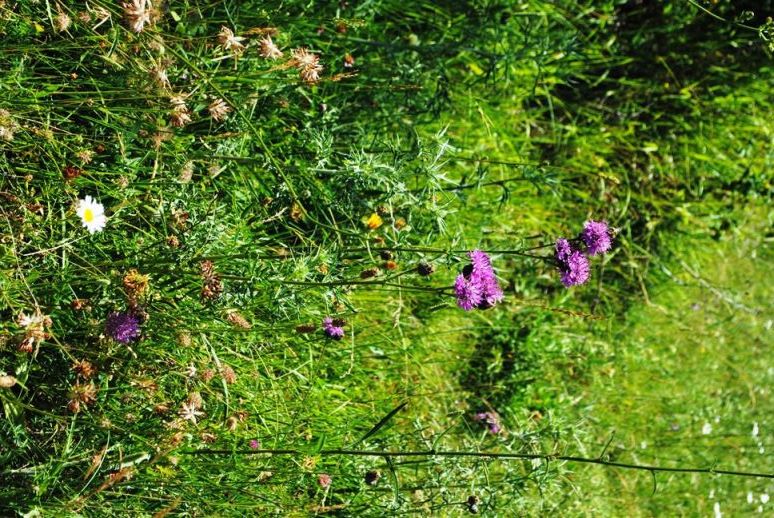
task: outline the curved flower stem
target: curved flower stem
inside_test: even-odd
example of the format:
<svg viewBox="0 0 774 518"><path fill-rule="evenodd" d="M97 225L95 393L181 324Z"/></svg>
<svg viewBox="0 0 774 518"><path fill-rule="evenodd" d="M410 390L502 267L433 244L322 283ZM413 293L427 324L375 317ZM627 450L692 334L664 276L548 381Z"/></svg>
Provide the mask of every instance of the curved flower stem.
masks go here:
<svg viewBox="0 0 774 518"><path fill-rule="evenodd" d="M647 471L652 473L659 472L686 473L701 473L742 477L774 479L774 473L745 472L732 470L717 469L713 467L704 468L696 467L672 467L625 463L606 460L602 457L594 458L560 455L516 453L447 451L428 450L424 451L381 451L334 449L325 449L314 453L323 456L359 456L391 458L396 457L449 457L456 458L467 457L495 459L508 461L513 460L528 460L559 461L572 463L593 464L614 468ZM205 449L183 451L181 453L189 455L276 455L302 456L310 454L302 450L292 449L229 450Z"/></svg>
<svg viewBox="0 0 774 518"><path fill-rule="evenodd" d="M284 280L280 283L287 284L305 286L327 286L331 287L336 286L361 285L383 286L396 287L406 290L415 291L441 292L452 289L449 287L429 287L409 286L401 284L384 281L368 281L360 280L320 282L306 281L290 281Z"/></svg>
<svg viewBox="0 0 774 518"><path fill-rule="evenodd" d="M458 254L467 253L471 250L446 249L429 247L375 247L371 248L361 247L359 248L344 248L340 252L379 252L383 251L400 252L429 253L452 254ZM511 255L515 255L545 260L552 258L547 256L531 254L527 252L538 250L555 246L553 243L536 246L519 250L482 250L488 254Z"/></svg>

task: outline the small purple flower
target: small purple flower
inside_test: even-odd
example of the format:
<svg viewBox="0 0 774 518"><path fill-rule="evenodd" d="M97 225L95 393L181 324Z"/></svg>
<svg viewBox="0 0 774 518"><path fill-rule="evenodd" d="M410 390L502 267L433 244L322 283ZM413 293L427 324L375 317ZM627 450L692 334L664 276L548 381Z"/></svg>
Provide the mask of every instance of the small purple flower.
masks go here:
<svg viewBox="0 0 774 518"><path fill-rule="evenodd" d="M249 441L249 445L251 449L260 449L261 447L261 443L259 440L253 439Z"/></svg>
<svg viewBox="0 0 774 518"><path fill-rule="evenodd" d="M482 297L482 301L477 305L481 309L486 309L503 300L504 296L503 292L498 283L488 255L480 250L474 250L469 253L473 270L471 274L471 281L479 287Z"/></svg>
<svg viewBox="0 0 774 518"><path fill-rule="evenodd" d="M472 251L468 253L474 271L485 272L492 272L492 268L490 259L488 255L484 252L477 249Z"/></svg>
<svg viewBox="0 0 774 518"><path fill-rule="evenodd" d="M131 313L112 312L108 315L105 326L106 333L114 340L123 344L127 344L137 339L140 335L139 318Z"/></svg>
<svg viewBox="0 0 774 518"><path fill-rule="evenodd" d="M608 224L604 221L599 222L590 220L585 223L583 232L581 233L581 237L587 247L589 254L593 256L599 254L609 251L612 245Z"/></svg>
<svg viewBox="0 0 774 518"><path fill-rule="evenodd" d="M484 423L488 426L489 432L495 435L499 434L502 430L500 419L498 414L494 412L483 412L475 414L474 419L475 421Z"/></svg>
<svg viewBox="0 0 774 518"><path fill-rule="evenodd" d="M456 279L454 288L457 299L458 306L465 311L470 311L479 305L482 301L482 290L478 283L473 281L473 279L466 278L464 274L460 274Z"/></svg>
<svg viewBox="0 0 774 518"><path fill-rule="evenodd" d="M337 324L332 317L327 317L323 319L322 327L325 333L329 337L336 340L339 340L344 337L345 332L342 326L338 325Z"/></svg>
<svg viewBox="0 0 774 518"><path fill-rule="evenodd" d="M502 300L504 296L496 278L489 256L484 251L474 250L468 253L471 262L456 279L454 287L458 302L458 306L467 311L477 308L482 309L490 308Z"/></svg>
<svg viewBox="0 0 774 518"><path fill-rule="evenodd" d="M588 281L590 274L590 267L588 259L582 252L573 248L569 241L563 238L559 238L556 243L556 253L555 255L561 275L561 282L567 287L583 284Z"/></svg>

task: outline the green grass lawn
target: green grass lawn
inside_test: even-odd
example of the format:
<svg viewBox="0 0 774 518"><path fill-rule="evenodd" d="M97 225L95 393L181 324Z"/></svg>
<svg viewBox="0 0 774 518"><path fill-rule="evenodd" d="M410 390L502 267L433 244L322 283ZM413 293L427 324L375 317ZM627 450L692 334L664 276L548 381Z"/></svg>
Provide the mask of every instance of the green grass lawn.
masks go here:
<svg viewBox="0 0 774 518"><path fill-rule="evenodd" d="M556 459L572 455L600 462L773 473L769 458L772 237L771 2L468 1L214 2L0 2L0 514L12 516L466 515L505 516L697 516L769 513L771 484L762 478L641 471ZM591 258L591 280L565 289L553 258L556 238L574 238L588 220L605 220L616 230L612 251ZM488 251L505 298L493 308L462 311L452 288L474 248ZM344 329L342 338L326 335L325 318ZM84 213L87 195L106 209L103 229L96 204ZM476 417L483 413L498 421L499 430Z"/></svg>

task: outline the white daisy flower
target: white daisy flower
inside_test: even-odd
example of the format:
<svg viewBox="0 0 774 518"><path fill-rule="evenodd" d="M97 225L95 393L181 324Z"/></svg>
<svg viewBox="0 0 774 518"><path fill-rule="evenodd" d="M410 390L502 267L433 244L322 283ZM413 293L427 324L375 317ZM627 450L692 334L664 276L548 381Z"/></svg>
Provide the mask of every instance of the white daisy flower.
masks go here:
<svg viewBox="0 0 774 518"><path fill-rule="evenodd" d="M81 219L83 224L91 234L103 230L106 224L107 218L104 213L104 208L102 204L95 201L92 197L87 195L84 200L79 200L78 203L76 212Z"/></svg>

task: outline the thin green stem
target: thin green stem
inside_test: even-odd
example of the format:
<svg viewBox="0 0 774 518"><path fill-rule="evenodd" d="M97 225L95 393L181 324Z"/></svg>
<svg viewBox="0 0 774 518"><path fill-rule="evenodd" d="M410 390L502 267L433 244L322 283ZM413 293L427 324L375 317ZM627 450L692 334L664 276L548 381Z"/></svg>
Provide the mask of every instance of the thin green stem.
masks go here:
<svg viewBox="0 0 774 518"><path fill-rule="evenodd" d="M614 468L656 472L689 473L701 473L756 478L765 478L774 479L774 473L745 472L741 471L717 469L713 467L706 468L692 467L672 467L626 463L610 461L600 458L592 458L561 455L539 454L483 452L443 451L430 450L426 451L379 451L336 449L326 449L313 453L322 456L359 456L392 458L397 457L443 457L460 458L465 457L504 460L530 460L559 461L572 463L593 464ZM276 455L303 456L311 454L302 450L290 449L227 450L209 449L199 449L180 452L189 455Z"/></svg>

